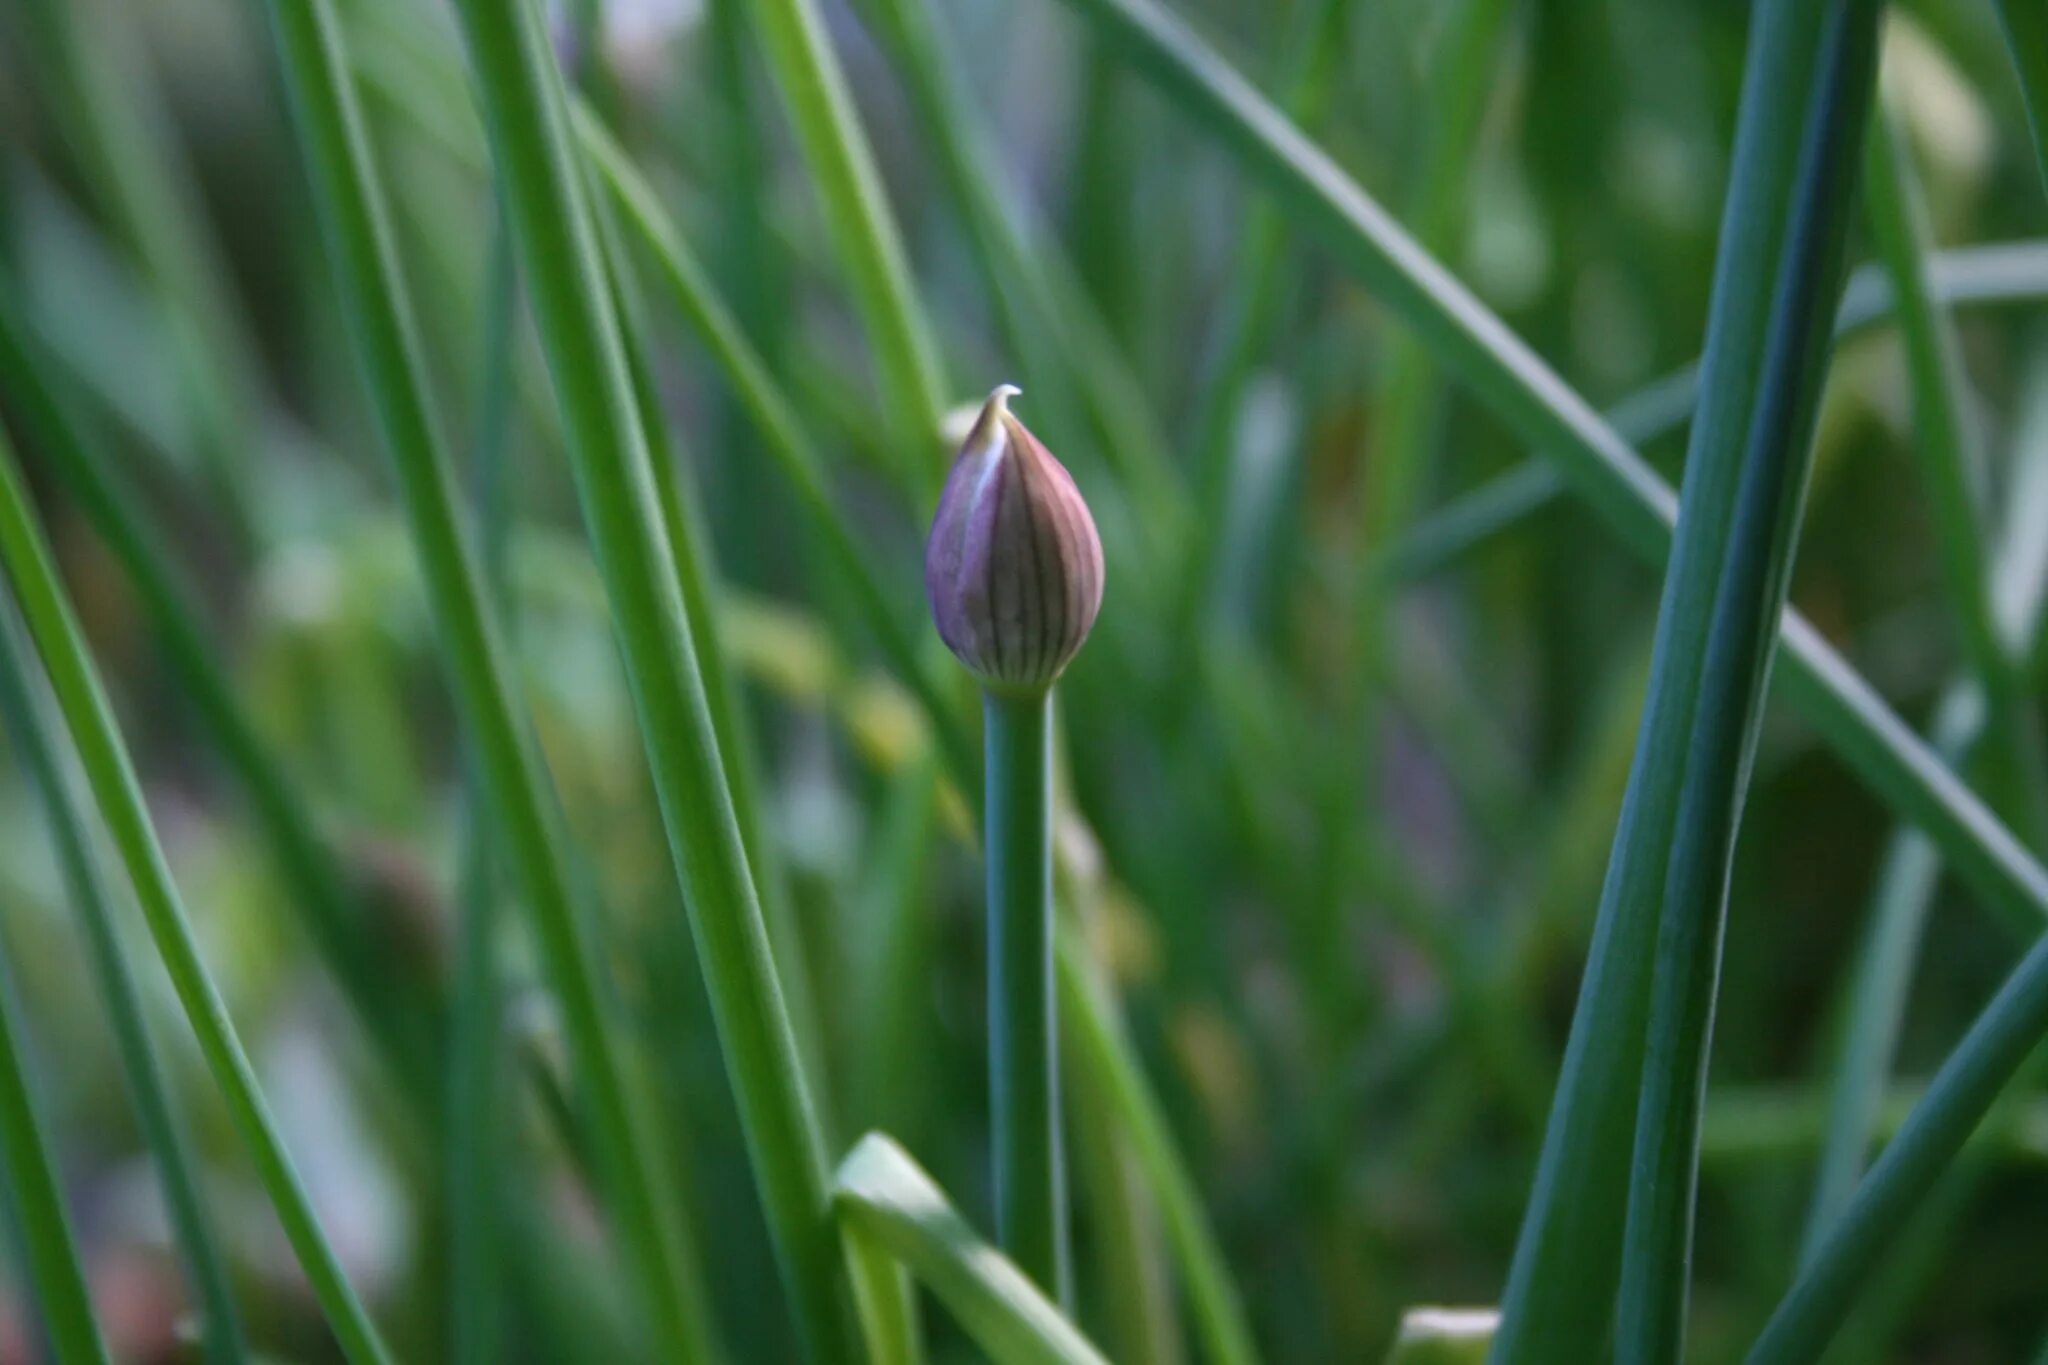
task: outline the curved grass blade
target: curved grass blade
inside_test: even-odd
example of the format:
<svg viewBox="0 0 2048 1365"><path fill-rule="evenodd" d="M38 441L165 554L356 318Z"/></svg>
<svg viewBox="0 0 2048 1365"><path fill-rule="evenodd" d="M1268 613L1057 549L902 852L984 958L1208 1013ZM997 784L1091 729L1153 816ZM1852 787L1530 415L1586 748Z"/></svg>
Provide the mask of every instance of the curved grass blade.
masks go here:
<svg viewBox="0 0 2048 1365"><path fill-rule="evenodd" d="M1666 553L1677 504L1671 490L1596 413L1331 161L1154 0L1065 0L1162 92L1205 126L1281 199L1293 220L1331 249L1337 260L1410 324L1441 362L1518 434L1558 463L1580 495L1632 552L1654 563ZM1859 777L1901 815L1926 829L1988 905L2018 924L2036 924L2048 910L2048 873L1795 610L1783 615L1779 678L1788 698Z"/></svg>
<svg viewBox="0 0 2048 1365"><path fill-rule="evenodd" d="M72 1232L19 1053L12 983L0 980L0 1156L20 1232L37 1309L59 1365L108 1365L109 1357L96 1322Z"/></svg>
<svg viewBox="0 0 2048 1365"><path fill-rule="evenodd" d="M364 1029L420 1114L426 1113L433 1038L414 1011L394 1009L347 876L270 749L250 722L220 662L220 650L207 637L193 592L142 507L118 479L105 454L85 437L75 416L47 377L45 360L28 333L16 299L0 280L0 382L43 456L92 521L126 573L202 726L238 778L309 934ZM420 1002L431 1017L434 1002Z"/></svg>
<svg viewBox="0 0 2048 1365"><path fill-rule="evenodd" d="M840 1167L833 1185L833 1206L855 1238L875 1243L899 1260L952 1311L975 1342L998 1365L1108 1365L1105 1359L1019 1269L974 1232L922 1168L890 1138L873 1132L859 1142Z"/></svg>
<svg viewBox="0 0 2048 1365"><path fill-rule="evenodd" d="M944 468L940 431L947 406L939 361L917 300L903 246L843 72L813 0L751 0L754 25L812 177L879 370L885 410L904 465L898 472L920 498L934 496Z"/></svg>
<svg viewBox="0 0 2048 1365"><path fill-rule="evenodd" d="M209 487L245 546L258 531L246 505L244 476L258 456L252 398L258 368L247 331L237 323L223 260L201 224L188 168L166 132L173 125L152 79L142 69L128 16L77 0L31 0L19 7L35 58L26 68L47 84L58 131L71 144L83 178L161 301L172 353L169 359L202 442Z"/></svg>
<svg viewBox="0 0 2048 1365"><path fill-rule="evenodd" d="M1107 1096L1149 1177L1186 1283L1188 1298L1206 1355L1216 1365L1256 1365L1258 1355L1243 1307L1193 1181L1177 1154L1167 1123L1097 987L1091 983L1085 952L1064 927L1056 939L1056 983L1060 1015L1067 1023L1067 1045L1087 1083Z"/></svg>
<svg viewBox="0 0 2048 1365"><path fill-rule="evenodd" d="M849 1359L847 1272L828 1220L820 1124L805 1081L725 781L695 648L674 575L615 315L603 279L595 227L576 166L565 96L544 34L530 5L465 0L459 11L542 343L556 387L578 489L623 652L665 826L784 1278L808 1349L823 1362Z"/></svg>
<svg viewBox="0 0 2048 1365"><path fill-rule="evenodd" d="M500 1212L504 1148L498 1136L505 1093L502 1030L502 992L495 952L501 890L488 819L488 793L480 759L471 754L464 765L464 840L458 884L457 962L449 1034L446 1098L446 1176L448 1231L449 1358L454 1365L487 1365L499 1357L501 1264L496 1247L505 1224ZM470 461L485 583L502 616L511 521L509 426L517 283L508 228L501 212L494 212L484 278L483 347Z"/></svg>
<svg viewBox="0 0 2048 1365"><path fill-rule="evenodd" d="M663 1211L669 1203L612 1034L589 928L575 901L540 761L515 700L510 671L476 563L458 522L456 491L426 394L414 325L393 252L388 219L358 114L338 25L329 0L277 0L270 8L305 161L312 180L358 354L394 465L459 704L484 769L495 826L531 914L545 969L557 999L594 1137L606 1203L636 1276L642 1304L667 1358L702 1361L711 1355L707 1323L686 1313L684 1254Z"/></svg>
<svg viewBox="0 0 2048 1365"><path fill-rule="evenodd" d="M1568 484L1553 462L1535 455L1452 500L1416 524L1384 552L1379 571L1401 581L1432 576L1485 541L1509 529L1566 494ZM2048 299L2048 242L2018 241L1962 247L1925 256L1926 281L1933 303L1951 308L2025 305ZM1686 365L1635 391L1604 413L1606 421L1626 441L1639 446L1677 430L1691 417L1698 395L1698 366ZM1872 262L1851 274L1836 323L1836 342L1862 334L1895 315L1895 298L1883 267Z"/></svg>
<svg viewBox="0 0 2048 1365"><path fill-rule="evenodd" d="M1789 227L1779 261L1736 259L1730 271L1738 289L1772 288L1771 312L1747 434L1721 448L1694 444L1692 461L1739 458L1741 465L1710 610L1682 626L1705 635L1674 824L1658 837L1671 843L1660 908L1616 1316L1616 1356L1631 1361L1676 1361L1683 1358L1697 1185L1700 1123L1720 973L1732 863L1776 638L1772 625L1784 606L1812 447L1813 428L1830 351L1828 319L1840 281L1843 247L1876 69L1877 0L1840 0L1831 6L1813 71L1787 70L1787 79L1814 86L1813 105L1804 122ZM1767 34L1775 21L1761 9L1752 20ZM1708 355L1723 355L1721 338L1710 329ZM1744 100L1770 98L1761 86L1751 86ZM1736 200L1746 164L1738 154ZM1666 742L1646 730L1643 743ZM1710 407L1722 394L1709 387Z"/></svg>
<svg viewBox="0 0 2048 1365"><path fill-rule="evenodd" d="M358 1365L381 1365L387 1359L377 1332L341 1268L280 1139L224 1005L204 965L112 713L30 511L11 450L0 444L0 555L37 644L104 823L122 856L166 971L298 1259L347 1357Z"/></svg>
<svg viewBox="0 0 2048 1365"><path fill-rule="evenodd" d="M1912 391L1913 447L1927 489L1940 562L1967 662L1984 690L1992 739L1984 754L1987 797L2035 850L2048 844L2048 755L2033 707L2024 664L2000 627L1983 532L1988 490L1983 458L1968 406L1969 394L1950 320L1933 302L1924 265L1928 232L1923 198L1905 146L1881 109L1871 124L1865 190L1873 236L1892 283Z"/></svg>
<svg viewBox="0 0 2048 1365"><path fill-rule="evenodd" d="M1806 1263L1747 1358L1749 1365L1802 1365L1819 1357L1882 1254L1894 1243L1905 1220L1948 1167L2020 1067L2048 1033L2048 935L2027 953L1939 1070L1924 1097L1873 1166L1832 1231Z"/></svg>
<svg viewBox="0 0 2048 1365"><path fill-rule="evenodd" d="M157 1054L149 1038L141 1001L121 945L109 892L91 848L87 818L50 738L57 728L30 672L28 643L11 609L0 610L0 715L20 762L41 795L60 870L79 920L140 1127L153 1158L172 1232L201 1311L206 1358L218 1365L231 1365L246 1358L240 1321L228 1288L226 1269L210 1228L194 1166ZM38 1215L24 1207L24 1223L33 1228Z"/></svg>
<svg viewBox="0 0 2048 1365"><path fill-rule="evenodd" d="M2048 188L2048 10L2030 0L1998 0L1998 9L2029 119L2031 136L2044 186Z"/></svg>
<svg viewBox="0 0 2048 1365"><path fill-rule="evenodd" d="M1764 348L1788 204L1797 184L1799 145L1780 130L1802 126L1822 23L1795 3L1774 0L1754 11L1730 185L1725 203L1708 327L1703 392L1712 396L1693 427L1680 520L1660 603L1649 690L1569 1040L1506 1292L1493 1357L1504 1362L1561 1359L1606 1335L1626 1209L1618 1186L1636 1122L1636 1087L1643 1077L1644 1033L1661 893L1664 889L1709 640L1706 626L1720 583L1757 396L1751 384Z"/></svg>

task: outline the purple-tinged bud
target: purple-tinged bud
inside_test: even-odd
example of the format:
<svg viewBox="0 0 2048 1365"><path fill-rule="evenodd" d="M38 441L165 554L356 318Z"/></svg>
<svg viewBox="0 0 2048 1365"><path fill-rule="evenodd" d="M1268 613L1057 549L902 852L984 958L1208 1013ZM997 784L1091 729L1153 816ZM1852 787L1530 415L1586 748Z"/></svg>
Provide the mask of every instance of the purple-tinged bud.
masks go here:
<svg viewBox="0 0 2048 1365"><path fill-rule="evenodd" d="M942 493L927 545L925 565L927 591L938 632L950 649L985 686L998 691L1029 694L1049 688L1080 647L1096 619L1104 587L1104 556L1093 519L1067 471L1007 408L1007 400L1021 391L1004 384L992 392L961 449Z"/></svg>

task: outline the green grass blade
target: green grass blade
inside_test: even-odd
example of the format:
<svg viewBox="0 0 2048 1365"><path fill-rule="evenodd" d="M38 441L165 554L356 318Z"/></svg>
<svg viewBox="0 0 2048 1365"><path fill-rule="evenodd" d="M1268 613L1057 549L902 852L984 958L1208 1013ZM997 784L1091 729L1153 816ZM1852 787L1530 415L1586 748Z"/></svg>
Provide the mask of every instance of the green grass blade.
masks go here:
<svg viewBox="0 0 2048 1365"><path fill-rule="evenodd" d="M834 1206L855 1237L877 1243L909 1268L958 1318L976 1344L998 1365L1106 1365L1105 1359L1018 1268L980 1238L917 1163L888 1137L869 1133L839 1167L833 1190Z"/></svg>
<svg viewBox="0 0 2048 1365"><path fill-rule="evenodd" d="M481 576L459 524L452 475L428 403L416 335L392 248L389 223L356 106L338 26L328 0L271 5L287 89L360 361L393 461L460 708L480 757L493 803L493 822L534 922L543 964L558 1002L596 1145L606 1203L636 1278L641 1302L666 1356L681 1361L708 1358L708 1324L683 1313L683 1254L661 1214L659 1171L612 1035L589 928L575 901L540 761L524 723Z"/></svg>
<svg viewBox="0 0 2048 1365"><path fill-rule="evenodd" d="M1703 392L1714 397L1694 423L1680 521L1659 611L1649 693L1556 1095L1506 1292L1494 1356L1502 1362L1557 1360L1603 1336L1611 1306L1625 1203L1618 1188L1633 1130L1657 920L1697 708L1709 614L1718 591L1756 395L1750 383L1765 344L1785 212L1797 179L1799 146L1781 130L1802 126L1821 22L1792 4L1771 3L1754 12L1733 170L1724 209L1707 339Z"/></svg>
<svg viewBox="0 0 2048 1365"><path fill-rule="evenodd" d="M952 688L908 629L864 549L832 500L821 457L796 416L794 407L739 327L702 266L661 209L650 188L607 134L587 117L576 120L584 150L611 194L623 227L644 250L655 267L656 282L723 371L771 457L777 462L833 571L846 583L888 661L930 714L951 767L957 773L975 773L974 750Z"/></svg>
<svg viewBox="0 0 2048 1365"><path fill-rule="evenodd" d="M166 133L172 122L136 49L129 17L103 5L64 0L31 0L19 7L35 58L31 69L49 86L49 102L62 113L57 125L72 146L86 183L160 299L172 348L171 361L203 445L211 491L246 544L256 532L246 504L244 476L257 458L252 394L259 371L248 336L236 319L223 262L207 236L187 181L190 174Z"/></svg>
<svg viewBox="0 0 2048 1365"><path fill-rule="evenodd" d="M695 648L673 572L615 315L605 288L592 213L584 199L559 73L532 7L470 0L459 8L544 351L555 383L581 501L622 648L663 817L765 1207L803 1337L817 1359L848 1359L846 1270L828 1220L821 1131L808 1091L724 778Z"/></svg>
<svg viewBox="0 0 2048 1365"><path fill-rule="evenodd" d="M108 1365L109 1357L96 1321L54 1168L35 1110L16 1040L18 1033L11 982L0 980L0 1157L21 1234L37 1310L59 1365Z"/></svg>
<svg viewBox="0 0 2048 1365"><path fill-rule="evenodd" d="M1572 486L1631 551L1655 564L1666 552L1677 504L1671 490L1575 392L1415 242L1341 170L1154 0L1066 0L1162 92L1198 120L1278 197L1296 222L1415 329L1434 355L1522 438L1558 462ZM1905 817L1926 829L1986 903L2017 922L2036 922L2048 909L2048 874L1796 611L1786 611L1781 627L1783 656L1777 675L1789 699L1862 780Z"/></svg>
<svg viewBox="0 0 2048 1365"><path fill-rule="evenodd" d="M201 1311L206 1358L218 1365L232 1365L245 1357L240 1320L229 1292L225 1265L211 1230L195 1169L158 1057L148 1035L142 1003L120 942L109 892L91 848L86 815L51 741L57 727L30 674L28 644L10 610L0 622L0 713L19 760L40 794L65 886L76 911L141 1130L152 1155L172 1231Z"/></svg>
<svg viewBox="0 0 2048 1365"><path fill-rule="evenodd" d="M507 1223L500 1213L504 1146L499 1137L505 1091L502 1037L502 994L495 952L501 890L488 820L488 794L480 758L470 755L464 769L464 842L457 890L458 916L454 998L450 1013L446 1098L446 1184L448 1221L449 1359L456 1365L487 1365L499 1355L501 1262L496 1246ZM509 426L517 285L508 225L495 213L487 261L476 423L471 445L472 478L486 584L502 612L511 521Z"/></svg>
<svg viewBox="0 0 2048 1365"><path fill-rule="evenodd" d="M1998 9L2030 122L2030 132L2044 186L2048 188L2048 12L2031 0L1998 0Z"/></svg>
<svg viewBox="0 0 2048 1365"><path fill-rule="evenodd" d="M1800 1365L1818 1358L1882 1254L1895 1243L1903 1223L1951 1163L2016 1072L2048 1032L2048 936L2031 948L1937 1073L1926 1094L1872 1168L1829 1235L1805 1265L1748 1356L1749 1365Z"/></svg>
<svg viewBox="0 0 2048 1365"><path fill-rule="evenodd" d="M1866 192L1872 236L1891 279L1912 393L1913 447L1928 494L1940 562L1967 661L1983 685L1993 740L1985 752L1986 795L2036 850L2048 842L2048 759L2023 668L1998 622L1983 532L1989 489L1957 345L1948 318L1934 303L1925 268L1928 232L1922 194L1903 142L1881 110L1872 124L1867 159Z"/></svg>
<svg viewBox="0 0 2048 1365"><path fill-rule="evenodd" d="M1700 1124L1719 981L1733 856L1761 717L1761 703L1789 578L1821 390L1830 353L1828 320L1840 279L1840 262L1875 76L1878 5L1872 0L1842 0L1832 7L1814 70L1788 77L1814 86L1781 261L1738 259L1731 268L1739 289L1770 288L1767 271L1777 278L1748 433L1720 449L1695 445L1691 459L1739 458L1742 465L1711 608L1685 628L1705 634L1697 690L1674 825L1658 836L1670 843L1658 928L1616 1317L1616 1355L1625 1360L1672 1361L1683 1359L1697 1186ZM1708 355L1721 355L1720 338L1709 332ZM1643 743L1668 742L1646 731ZM1753 86L1747 98L1770 98Z"/></svg>
<svg viewBox="0 0 2048 1365"><path fill-rule="evenodd" d="M1384 552L1380 570L1397 579L1410 580L1431 576L1491 538L1510 529L1567 493L1567 484L1554 463L1536 455L1450 501L1417 523ZM2008 307L2037 303L2048 297L2048 242L2020 241L1970 246L1929 254L1924 261L1932 302L1949 308ZM1678 429L1691 417L1698 395L1698 366L1689 364L1637 390L1604 413L1608 424L1627 441L1640 446ZM1868 263L1851 274L1836 325L1837 342L1862 334L1895 316L1895 297L1883 266Z"/></svg>
<svg viewBox="0 0 2048 1365"><path fill-rule="evenodd" d="M753 0L750 14L817 190L825 218L873 352L893 439L901 443L899 474L919 496L934 495L945 467L939 432L947 407L943 377L926 321L919 308L905 252L847 83L814 0Z"/></svg>
<svg viewBox="0 0 2048 1365"><path fill-rule="evenodd" d="M203 626L196 596L141 505L118 478L107 456L91 441L48 377L46 360L30 338L13 294L0 282L0 387L13 401L26 431L121 563L202 726L241 782L254 814L315 945L362 1025L412 1100L424 1101L431 1041L415 1012L395 1010L346 875L277 760L251 723L220 661L220 651Z"/></svg>
<svg viewBox="0 0 2048 1365"><path fill-rule="evenodd" d="M1085 954L1069 932L1061 932L1055 945L1059 1016L1066 1022L1067 1045L1087 1083L1108 1097L1150 1181L1177 1258L1204 1352L1215 1365L1255 1365L1259 1358L1244 1307L1230 1275L1193 1178L1180 1159L1165 1118L1098 988L1091 983Z"/></svg>
<svg viewBox="0 0 2048 1365"><path fill-rule="evenodd" d="M99 810L125 864L166 971L303 1270L347 1357L358 1365L380 1364L387 1358L375 1328L347 1280L280 1139L224 1005L204 965L113 716L28 505L11 452L0 447L0 553L42 657Z"/></svg>

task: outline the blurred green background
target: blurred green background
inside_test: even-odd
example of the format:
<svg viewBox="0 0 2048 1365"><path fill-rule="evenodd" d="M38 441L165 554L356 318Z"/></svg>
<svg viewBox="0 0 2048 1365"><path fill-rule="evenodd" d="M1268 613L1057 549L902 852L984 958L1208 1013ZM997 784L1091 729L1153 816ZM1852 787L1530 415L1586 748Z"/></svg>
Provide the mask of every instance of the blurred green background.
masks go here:
<svg viewBox="0 0 2048 1365"><path fill-rule="evenodd" d="M1658 581L1568 495L1528 509L1472 544L1438 514L1532 454L1444 382L1400 329L1313 246L1293 236L1199 132L1094 46L1072 14L1050 2L932 6L972 128L937 126L867 4L827 7L934 325L947 399L970 405L998 381L1094 504L1110 558L1096 638L1061 686L1070 902L1115 989L1269 1355L1279 1361L1374 1360L1410 1303L1488 1304L1499 1296L1578 979L1643 695ZM0 0L0 277L46 384L135 501L201 605L206 640L371 917L380 1006L395 1018L445 987L454 971L457 905L475 886L463 748L409 542L353 363L261 14L243 0ZM1640 398L1698 352L1747 25L1720 0L1182 0L1177 7L1587 397L1602 407ZM449 18L426 0L348 0L342 8L449 432L505 500L502 601L640 1075L682 1141L668 1156L698 1229L719 1332L733 1358L791 1358L784 1305ZM631 285L673 447L698 487L758 752L768 835L786 877L822 1038L832 1130L889 1128L985 1226L987 1139L978 855L919 712L817 550L758 430L664 295ZM400 1117L392 1082L312 945L247 798L197 715L133 578L99 535L1 372L1 398L212 965L338 1249L405 1359L437 1359L450 1307L435 1137ZM924 459L887 417L816 199L738 0L605 0L557 19L563 46L593 104L674 213L831 468L831 492L921 640ZM1694 1359L1729 1360L1754 1334L1792 1272L1840 1041L1835 1026L1894 820L1783 704L1774 701L1737 860L1703 1157ZM2048 463L2048 212L1993 8L1982 0L1896 5L1886 33L1885 96L1914 153L1943 249L2017 244L1971 260L2004 272L1957 317L2000 508L2048 535L2031 469ZM17 764L0 771L0 948L105 1328L125 1358L177 1360L184 1292L37 794ZM1908 446L1908 388L1896 339L1878 326L1837 352L1792 598L1902 714L1918 726L1959 663L1925 502ZM2028 1359L2047 1326L2048 1097L2023 1094L1980 1135L1868 1297L1836 1358L1925 1362ZM491 1311L508 1360L613 1360L630 1331L565 1110L560 1033L521 919L500 917L511 1076L497 1127L520 1194ZM121 917L201 1155L253 1340L276 1359L331 1359L331 1345L131 915ZM2013 961L2010 926L1943 882L1922 945L1897 1063L1900 1109ZM1029 367L991 289L942 142L966 131L1077 330ZM1103 1271L1099 1192L1117 1177L1076 1106L1081 1318L1112 1353L1134 1289ZM36 1359L36 1312L19 1276L0 1297L0 1363ZM1643 449L1668 472L1684 425L1667 423ZM940 1358L970 1356L934 1319Z"/></svg>

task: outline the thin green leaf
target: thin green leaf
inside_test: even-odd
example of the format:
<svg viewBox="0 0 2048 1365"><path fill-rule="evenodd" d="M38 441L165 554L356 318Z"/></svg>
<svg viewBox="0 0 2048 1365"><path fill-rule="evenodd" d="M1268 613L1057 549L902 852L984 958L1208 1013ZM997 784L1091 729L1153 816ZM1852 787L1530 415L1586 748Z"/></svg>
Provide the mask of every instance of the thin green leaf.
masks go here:
<svg viewBox="0 0 2048 1365"><path fill-rule="evenodd" d="M1800 157L1781 259L1736 257L1717 287L1718 321L1741 307L1733 291L1771 290L1771 312L1744 434L1731 426L1721 447L1695 442L1688 461L1741 461L1711 608L1678 628L1704 634L1693 712L1677 737L1645 731L1642 743L1685 745L1684 772L1672 826L1651 836L1670 846L1657 923L1655 956L1616 1315L1616 1353L1623 1360L1672 1361L1683 1359L1697 1186L1700 1121L1719 983L1733 857L1761 718L1761 705L1790 574L1821 390L1830 354L1829 318L1840 283L1842 254L1876 70L1877 0L1840 0L1830 8L1813 68L1788 67L1780 78L1814 93L1801 127ZM1752 59L1768 64L1775 19L1762 8L1751 19L1761 35ZM1744 103L1772 101L1759 66ZM1746 162L1739 153L1731 205L1743 198ZM1727 353L1717 328L1710 328L1706 351L1713 359ZM1722 372L1731 389L1750 382L1750 374ZM1614 1021L1591 1016L1579 1025L1610 1028ZM1725 392L1709 387L1709 416Z"/></svg>
<svg viewBox="0 0 2048 1365"><path fill-rule="evenodd" d="M1059 1015L1065 1023L1068 1047L1088 1082L1107 1096L1146 1171L1177 1256L1203 1348L1215 1365L1256 1365L1258 1358L1246 1315L1192 1176L1181 1161L1165 1118L1099 990L1091 981L1084 951L1068 931L1056 938L1056 979Z"/></svg>
<svg viewBox="0 0 2048 1365"><path fill-rule="evenodd" d="M833 1187L834 1206L855 1237L879 1245L909 1268L955 1314L975 1343L999 1365L1108 1365L1105 1359L1014 1264L980 1238L918 1164L888 1137L873 1132L859 1142L838 1170Z"/></svg>
<svg viewBox="0 0 2048 1365"><path fill-rule="evenodd" d="M2044 186L2048 188L2048 10L2031 0L1998 0L1998 8L2030 123L2030 131Z"/></svg>
<svg viewBox="0 0 2048 1365"><path fill-rule="evenodd" d="M82 507L121 564L210 740L237 776L291 894L287 900L306 920L313 942L355 1014L413 1103L425 1105L432 1040L416 1013L393 1010L386 975L380 969L347 877L275 756L253 726L222 665L220 650L202 625L196 597L141 503L121 482L105 453L91 440L47 376L43 354L28 335L15 299L0 281L0 387L8 393L37 449Z"/></svg>
<svg viewBox="0 0 2048 1365"><path fill-rule="evenodd" d="M1882 110L1872 123L1867 156L1866 194L1873 237L1893 286L1912 394L1914 450L1927 491L1940 561L1967 661L1984 689L1993 741L1986 751L1987 796L2036 850L2048 843L2048 759L2021 660L1999 625L1983 535L1989 488L1967 386L1949 319L1933 302L1925 268L1928 232L1922 195L1904 145Z"/></svg>
<svg viewBox="0 0 2048 1365"><path fill-rule="evenodd" d="M30 673L28 643L10 609L0 621L0 711L17 755L40 794L65 885L85 935L89 962L102 996L131 1099L154 1162L172 1232L200 1306L207 1359L225 1365L245 1359L242 1332L182 1126L146 1025L141 1000L122 948L109 892L92 849L85 812L52 742L58 726ZM33 1227L36 1215L24 1208L24 1221Z"/></svg>
<svg viewBox="0 0 2048 1365"><path fill-rule="evenodd" d="M934 494L944 467L939 431L947 408L943 377L926 321L919 308L903 246L845 78L814 0L752 0L753 22L818 192L827 223L879 370L885 407L903 466L897 471L918 495Z"/></svg>
<svg viewBox="0 0 2048 1365"><path fill-rule="evenodd" d="M1536 455L1452 500L1414 526L1385 551L1380 571L1402 581L1432 576L1485 541L1508 530L1567 493L1567 483L1555 463ZM2048 298L2048 242L2020 241L1969 246L1930 254L1925 259L1926 280L1934 302L1951 308L2024 306ZM1689 364L1640 388L1604 413L1608 424L1626 441L1639 446L1675 431L1691 417L1699 392L1698 366ZM1862 334L1894 316L1896 300L1883 267L1873 263L1858 268L1849 278L1836 324L1837 343Z"/></svg>
<svg viewBox="0 0 2048 1365"><path fill-rule="evenodd" d="M683 1255L663 1214L665 1192L612 1035L588 924L575 903L540 761L526 727L478 568L458 522L453 478L428 404L416 333L393 253L388 219L355 102L340 32L329 0L279 0L270 7L302 147L361 364L391 454L461 710L485 772L497 832L533 918L544 966L557 998L596 1143L606 1201L636 1275L641 1301L667 1356L683 1362L708 1358L707 1324L682 1312Z"/></svg>
<svg viewBox="0 0 2048 1365"><path fill-rule="evenodd" d="M1806 1263L1747 1358L1750 1365L1802 1365L1819 1357L1880 1257L1896 1240L1903 1223L1947 1168L2015 1074L2048 1032L2048 936L2042 937L2026 955L1939 1070L1925 1096L1879 1158L1830 1233Z"/></svg>
<svg viewBox="0 0 2048 1365"><path fill-rule="evenodd" d="M150 820L125 746L31 513L10 450L0 444L0 554L40 652L103 820L122 856L168 976L302 1267L347 1357L359 1365L382 1365L386 1358L379 1336L342 1270L279 1137L221 997L208 974Z"/></svg>
<svg viewBox="0 0 2048 1365"><path fill-rule="evenodd" d="M847 1360L847 1273L828 1221L820 1124L807 1089L723 772L698 661L674 572L618 328L603 278L595 227L576 165L565 97L545 34L531 5L466 0L459 10L542 344L556 388L580 498L622 648L663 817L770 1225L806 1346L823 1362Z"/></svg>

